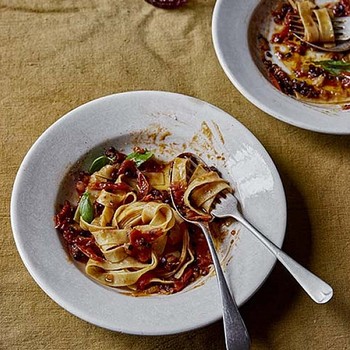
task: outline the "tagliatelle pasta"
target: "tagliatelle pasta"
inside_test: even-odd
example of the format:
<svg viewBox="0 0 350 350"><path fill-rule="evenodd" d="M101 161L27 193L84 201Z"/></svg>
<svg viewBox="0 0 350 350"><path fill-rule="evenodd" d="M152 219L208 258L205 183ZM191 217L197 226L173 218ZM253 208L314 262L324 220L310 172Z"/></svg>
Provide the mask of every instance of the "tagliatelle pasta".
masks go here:
<svg viewBox="0 0 350 350"><path fill-rule="evenodd" d="M335 39L333 26L331 18L333 15L331 11L330 4L328 4L328 8L324 7L320 8L316 5L315 1L305 0L289 0L289 3L297 14L300 16L301 23L304 29L304 33L303 38L308 42L330 43L334 43Z"/></svg>
<svg viewBox="0 0 350 350"><path fill-rule="evenodd" d="M314 4L310 1L299 1L301 2L297 2L297 8L305 31L304 36L305 40L309 42L318 42L320 38L319 30L316 22L312 19L313 11L311 11L315 8L315 4Z"/></svg>
<svg viewBox="0 0 350 350"><path fill-rule="evenodd" d="M199 164L193 172L188 182L187 179L187 170L189 167L190 160L186 158L176 158L174 162L174 169L172 175L172 183L177 185L183 188L183 201L184 211L188 213L189 211L193 213L195 217L203 217L203 210L208 213L217 194L224 190L231 190L231 189L227 182L219 176L217 172L206 170L203 165ZM186 216L190 218L191 214Z"/></svg>
<svg viewBox="0 0 350 350"><path fill-rule="evenodd" d="M334 31L333 26L329 12L326 8L320 8L322 9L317 9L313 11L316 17L318 22L319 36L319 40L320 42L329 43L334 43L335 39Z"/></svg>
<svg viewBox="0 0 350 350"><path fill-rule="evenodd" d="M76 179L76 188L80 197L79 202L74 204L66 201L56 216L56 227L62 235L72 257L85 264L85 273L97 282L107 286L122 288L141 293L174 293L179 291L202 275L208 274L212 260L204 236L196 227L190 226L180 218L172 206L169 191L172 190L176 204L184 209L189 217L204 220L210 220L210 208L217 194L225 189L231 191L229 184L221 178L217 171L198 165L190 177L188 172L190 165L188 159L176 158L168 163L160 162L148 151L138 148L131 155L127 156L111 148L102 156L95 160L90 169L90 173L80 172Z"/></svg>

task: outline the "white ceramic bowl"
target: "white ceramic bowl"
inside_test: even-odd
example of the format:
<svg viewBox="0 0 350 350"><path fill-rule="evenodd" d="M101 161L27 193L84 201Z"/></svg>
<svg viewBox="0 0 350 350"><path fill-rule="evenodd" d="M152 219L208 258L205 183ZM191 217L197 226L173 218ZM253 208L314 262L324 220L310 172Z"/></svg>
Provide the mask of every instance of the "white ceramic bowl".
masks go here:
<svg viewBox="0 0 350 350"><path fill-rule="evenodd" d="M343 110L338 106L313 105L298 101L284 94L275 88L268 80L261 63L257 45L257 38L259 33L268 36L269 25L268 21L271 16L271 9L277 2L273 0L248 0L244 1L218 0L214 9L212 23L212 32L214 47L219 61L225 73L238 90L251 102L265 112L278 119L295 126L314 131L332 134L350 134L350 110Z"/></svg>
<svg viewBox="0 0 350 350"><path fill-rule="evenodd" d="M20 255L29 272L42 289L56 302L71 313L91 323L109 329L128 333L153 335L177 333L206 325L219 319L223 315L215 277L211 276L195 288L191 287L174 295L157 295L137 298L125 295L114 289L102 286L89 279L75 263L69 262L68 256L54 227L53 218L59 205L73 190L68 186L67 173L79 163L83 168L106 147L111 146L127 151L136 145L149 148L168 160L185 150L196 152L211 164L218 167L235 188L246 216L275 243L280 247L284 238L286 219L286 206L284 193L280 179L272 160L257 139L237 120L212 105L184 95L162 92L141 91L112 95L92 101L70 112L55 123L36 141L24 159L16 177L11 202L11 218L14 237ZM258 289L270 272L276 260L251 234L236 224L237 235L234 244L224 243L220 250L229 284L234 292L238 305L242 305Z"/></svg>

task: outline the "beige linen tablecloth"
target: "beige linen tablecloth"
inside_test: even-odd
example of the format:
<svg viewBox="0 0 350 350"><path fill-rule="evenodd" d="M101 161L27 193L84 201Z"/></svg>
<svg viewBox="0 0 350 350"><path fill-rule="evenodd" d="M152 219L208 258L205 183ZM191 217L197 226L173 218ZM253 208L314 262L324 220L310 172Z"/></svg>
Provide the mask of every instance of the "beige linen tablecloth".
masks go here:
<svg viewBox="0 0 350 350"><path fill-rule="evenodd" d="M23 264L16 249L10 225L10 196L15 175L26 152L43 131L67 112L85 102L109 94L133 90L163 90L187 94L209 102L233 115L256 135L272 157L280 173L286 193L288 208L288 223L284 247L285 251L334 286L334 298L327 305L318 305L312 302L285 270L278 264L263 286L241 309L253 342L252 349L350 349L350 137L326 135L300 129L281 122L262 112L245 99L230 83L217 61L211 40L211 18L215 0L192 0L180 10L169 11L158 9L141 0L0 0L0 98L1 166L0 217L1 223L0 246L0 296L1 316L0 349L189 349L224 349L222 322L218 322L205 328L179 335L150 337L126 335L96 327L77 318L60 307L45 294L32 279Z"/></svg>

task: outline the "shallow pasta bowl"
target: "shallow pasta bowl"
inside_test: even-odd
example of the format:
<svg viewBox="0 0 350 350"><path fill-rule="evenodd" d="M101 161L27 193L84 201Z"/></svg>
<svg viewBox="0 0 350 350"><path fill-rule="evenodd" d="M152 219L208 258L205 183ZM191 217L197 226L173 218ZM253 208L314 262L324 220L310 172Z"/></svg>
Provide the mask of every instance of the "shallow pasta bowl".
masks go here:
<svg viewBox="0 0 350 350"><path fill-rule="evenodd" d="M102 286L87 277L78 265L70 261L55 229L53 219L58 206L72 191L66 176L71 170L88 164L109 145L127 151L136 146L147 147L161 158L169 160L186 150L196 153L218 168L235 189L245 214L279 247L283 242L286 223L286 206L283 188L277 171L272 161L259 141L236 119L210 104L187 96L165 92L139 91L107 96L88 103L70 112L48 128L32 147L24 159L16 177L11 202L11 219L14 237L20 255L31 276L51 298L68 311L86 321L107 329L134 334L156 335L178 333L207 325L221 318L221 306L215 276L210 275L180 292L172 295L153 295L145 297L132 297L112 288ZM239 306L248 300L262 284L273 267L275 260L245 229L234 223L233 229L238 233L223 242L219 251L228 280Z"/></svg>
<svg viewBox="0 0 350 350"><path fill-rule="evenodd" d="M344 109L338 105L326 105L305 103L288 96L281 92L271 84L261 61L258 45L258 35L262 34L267 37L270 29L271 15L272 8L276 7L277 1L273 0L248 0L243 2L227 0L218 0L214 9L212 23L212 34L214 47L219 61L226 75L234 85L249 101L268 114L280 120L303 129L332 134L350 134L350 111Z"/></svg>

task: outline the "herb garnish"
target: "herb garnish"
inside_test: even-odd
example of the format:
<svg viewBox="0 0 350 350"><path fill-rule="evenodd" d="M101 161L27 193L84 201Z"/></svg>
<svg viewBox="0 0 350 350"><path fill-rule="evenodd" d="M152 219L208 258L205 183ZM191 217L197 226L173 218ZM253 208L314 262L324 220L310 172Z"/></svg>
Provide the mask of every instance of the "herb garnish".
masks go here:
<svg viewBox="0 0 350 350"><path fill-rule="evenodd" d="M101 169L103 167L108 164L111 164L113 161L113 159L104 155L95 159L92 163L89 169L89 173L92 174L97 171Z"/></svg>
<svg viewBox="0 0 350 350"><path fill-rule="evenodd" d="M314 61L313 63L320 66L325 70L330 73L334 75L338 75L342 73L343 72L350 72L350 62L347 62L339 60L325 60L321 61Z"/></svg>
<svg viewBox="0 0 350 350"><path fill-rule="evenodd" d="M126 157L126 159L134 161L136 166L138 167L149 159L153 156L153 153L149 151L148 151L141 152L134 152L130 154Z"/></svg>
<svg viewBox="0 0 350 350"><path fill-rule="evenodd" d="M93 205L90 199L90 195L88 191L85 191L80 200L79 207L79 212L84 221L88 222L86 223L91 223L94 217L94 210Z"/></svg>

